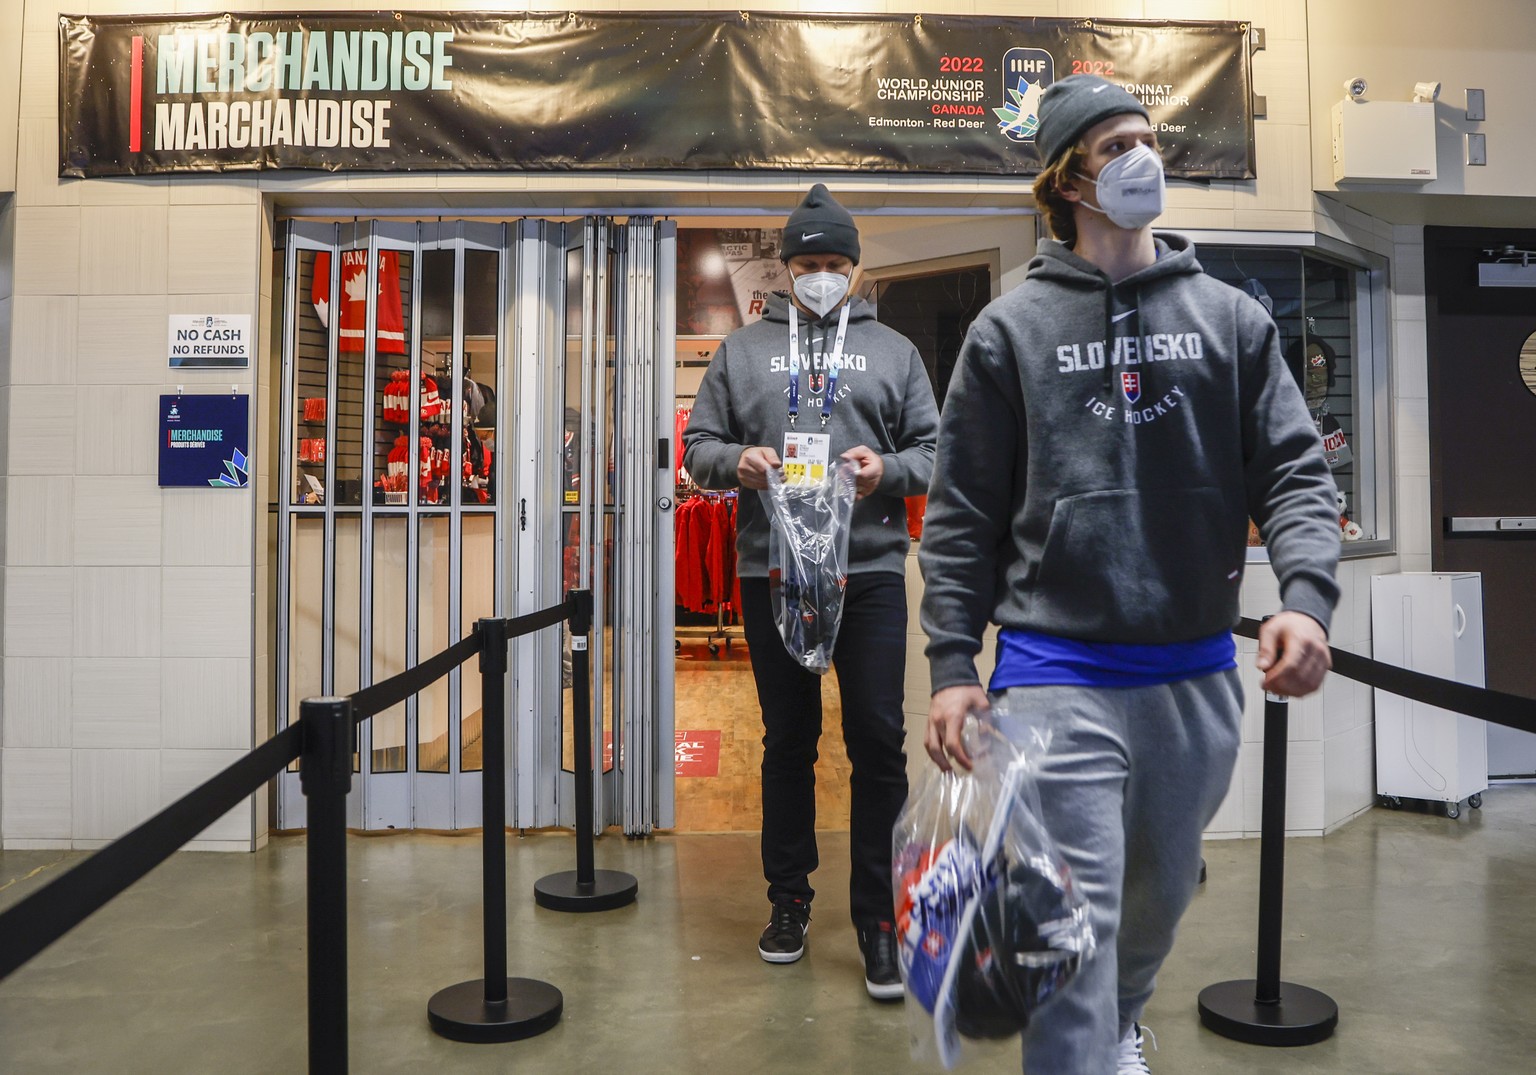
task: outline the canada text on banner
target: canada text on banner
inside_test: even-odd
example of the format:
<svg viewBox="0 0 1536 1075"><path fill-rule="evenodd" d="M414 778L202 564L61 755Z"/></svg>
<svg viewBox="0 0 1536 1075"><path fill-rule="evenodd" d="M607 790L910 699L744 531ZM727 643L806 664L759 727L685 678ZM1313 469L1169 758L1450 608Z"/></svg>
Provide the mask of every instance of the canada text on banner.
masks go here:
<svg viewBox="0 0 1536 1075"><path fill-rule="evenodd" d="M1168 22L968 16L796 15L738 12L616 14L442 15L386 12L365 13L178 16L60 17L60 175L74 177L285 169L344 171L742 169L1029 175L1040 170L1034 144L1039 96L1055 80L1078 72L1096 73L1126 87L1146 104L1163 146L1170 176L1215 179L1253 178L1254 160L1249 25L1241 22Z"/></svg>

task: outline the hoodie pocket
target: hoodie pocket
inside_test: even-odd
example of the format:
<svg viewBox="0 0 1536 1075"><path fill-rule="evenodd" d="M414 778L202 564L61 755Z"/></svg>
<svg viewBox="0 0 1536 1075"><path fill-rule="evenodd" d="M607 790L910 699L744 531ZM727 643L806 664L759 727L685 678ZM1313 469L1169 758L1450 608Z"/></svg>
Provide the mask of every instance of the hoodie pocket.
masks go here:
<svg viewBox="0 0 1536 1075"><path fill-rule="evenodd" d="M1087 639L1158 642L1190 639L1229 628L1236 614L1236 600L1241 577L1242 544L1226 538L1229 511L1221 491L1211 488L1160 490L1109 490L1064 498L1056 503L1033 589L1029 618L1037 630Z"/></svg>

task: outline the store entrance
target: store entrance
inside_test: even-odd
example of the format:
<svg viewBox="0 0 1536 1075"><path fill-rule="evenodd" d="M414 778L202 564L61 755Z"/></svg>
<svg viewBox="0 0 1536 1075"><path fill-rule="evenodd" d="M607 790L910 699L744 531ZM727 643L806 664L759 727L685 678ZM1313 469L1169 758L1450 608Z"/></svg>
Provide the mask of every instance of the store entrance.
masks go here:
<svg viewBox="0 0 1536 1075"><path fill-rule="evenodd" d="M770 294L790 288L775 228L699 225L679 229L676 379L677 497L675 568L676 748L676 828L690 832L758 831L761 827L762 721L750 650L744 642L733 564L736 499L759 494L699 489L683 466L681 439L700 385L719 344L731 331L759 318ZM866 245L861 291L875 305L878 319L907 336L918 349L941 397L968 326L996 293L999 275L994 223L975 220L906 222L886 217L859 222ZM851 771L843 741L836 669L827 673L822 686L822 733L816 766L817 826L824 829L847 830ZM908 679L922 653L915 596L921 593L913 564L909 565ZM918 748L912 732L927 704L926 690L908 690L908 752ZM909 533L920 528L922 502L909 502ZM1021 265L1028 257L1022 248L1016 256Z"/></svg>
<svg viewBox="0 0 1536 1075"><path fill-rule="evenodd" d="M281 391L275 407L275 702L279 729L295 718L303 697L349 693L396 674L465 637L480 616L515 616L557 604L569 586L590 587L595 596L593 719L598 827L617 824L636 834L671 823L671 660L658 661L656 639L670 633L671 607L656 595L671 588L671 488L664 450L672 422L658 420L658 398L671 399L672 353L673 228L647 219L584 218L571 221L289 221L284 284ZM459 829L479 826L481 752L478 667L473 661L360 728L348 824L361 829ZM573 823L568 639L548 630L513 644L508 682L509 823L518 828ZM295 772L279 781L278 827L303 827L304 804Z"/></svg>

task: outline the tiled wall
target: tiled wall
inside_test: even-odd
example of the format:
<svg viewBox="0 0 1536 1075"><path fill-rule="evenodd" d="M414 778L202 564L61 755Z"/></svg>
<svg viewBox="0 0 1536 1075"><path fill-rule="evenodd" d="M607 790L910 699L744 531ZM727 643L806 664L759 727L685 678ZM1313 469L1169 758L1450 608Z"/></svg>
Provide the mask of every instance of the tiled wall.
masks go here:
<svg viewBox="0 0 1536 1075"><path fill-rule="evenodd" d="M247 180L172 184L168 179L57 181L55 12L28 3L20 85L13 297L3 299L9 324L3 338L13 356L5 389L4 693L0 719L0 835L5 847L97 846L119 835L253 746L253 493L158 488L155 422L161 392L251 391L253 371L171 371L165 353L168 314L183 312L257 314L261 212L254 184ZM193 847L250 848L256 819L249 803L212 825Z"/></svg>

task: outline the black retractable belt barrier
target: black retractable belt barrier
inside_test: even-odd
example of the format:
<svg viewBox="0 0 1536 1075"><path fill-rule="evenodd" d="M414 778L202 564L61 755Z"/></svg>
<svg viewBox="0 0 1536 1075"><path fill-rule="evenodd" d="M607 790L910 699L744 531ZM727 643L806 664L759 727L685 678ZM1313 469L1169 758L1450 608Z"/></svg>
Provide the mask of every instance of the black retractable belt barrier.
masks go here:
<svg viewBox="0 0 1536 1075"><path fill-rule="evenodd" d="M295 723L174 803L56 879L0 914L0 981L132 885L265 783L301 753L302 725Z"/></svg>
<svg viewBox="0 0 1536 1075"><path fill-rule="evenodd" d="M1296 1046L1316 1043L1332 1035L1338 1021L1338 1007L1330 997L1314 989L1280 980L1284 874L1287 752L1288 748L1288 701L1281 696L1266 693L1265 710L1257 978L1216 983L1200 991L1198 1005L1202 1024L1225 1037L1252 1044L1275 1046Z"/></svg>
<svg viewBox="0 0 1536 1075"><path fill-rule="evenodd" d="M594 869L593 767L594 763L590 699L589 636L592 625L593 604L590 590L572 590L567 597L571 607L570 630L572 652L574 769L577 858L577 870L548 875L534 884L537 905L553 910L572 912L594 912L621 907L635 900L639 882L627 872Z"/></svg>
<svg viewBox="0 0 1536 1075"><path fill-rule="evenodd" d="M345 1072L348 1068L346 849L346 801L351 785L355 730L350 697L326 697L302 700L300 726L303 730L303 748L300 758L301 787L307 801L307 891L309 1071L313 1072Z"/></svg>
<svg viewBox="0 0 1536 1075"><path fill-rule="evenodd" d="M447 987L432 996L427 1009L432 1030L452 1040L476 1043L506 1042L534 1036L554 1027L561 1017L564 999L559 989L543 981L507 977L505 751L505 678L507 670L508 622L505 618L479 619L477 628L483 642L480 657L482 692L482 775L484 978Z"/></svg>

